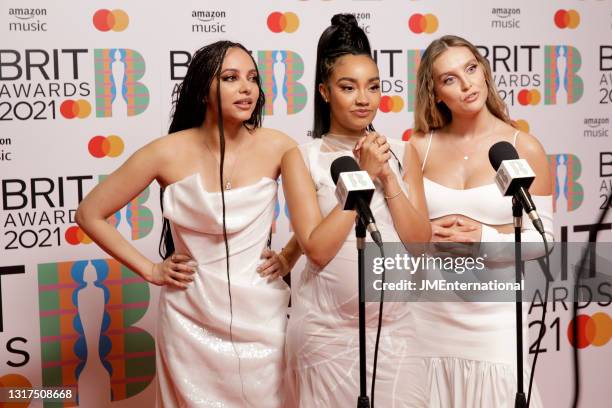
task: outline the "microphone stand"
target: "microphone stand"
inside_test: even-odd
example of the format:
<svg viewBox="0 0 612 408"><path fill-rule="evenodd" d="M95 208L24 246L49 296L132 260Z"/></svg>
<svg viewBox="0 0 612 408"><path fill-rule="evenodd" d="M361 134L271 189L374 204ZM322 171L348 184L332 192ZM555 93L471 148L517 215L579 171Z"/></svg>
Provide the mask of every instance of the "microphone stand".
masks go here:
<svg viewBox="0 0 612 408"><path fill-rule="evenodd" d="M364 253L365 247L366 228L358 215L356 221L355 229L358 257L358 287L359 303L358 309L359 315L359 354L360 364L359 368L360 376L360 393L357 402L357 408L370 408L370 401L367 395L366 374L366 347L365 312L365 280L364 275L365 257Z"/></svg>
<svg viewBox="0 0 612 408"><path fill-rule="evenodd" d="M519 288L515 293L516 327L516 349L517 361L516 365L517 369L517 392L515 398L515 408L527 408L526 396L524 392L523 369L523 335L522 328L523 324L522 307L522 290L520 285L522 276L521 234L523 209L519 200L514 196L512 200L512 206L515 241L515 280Z"/></svg>

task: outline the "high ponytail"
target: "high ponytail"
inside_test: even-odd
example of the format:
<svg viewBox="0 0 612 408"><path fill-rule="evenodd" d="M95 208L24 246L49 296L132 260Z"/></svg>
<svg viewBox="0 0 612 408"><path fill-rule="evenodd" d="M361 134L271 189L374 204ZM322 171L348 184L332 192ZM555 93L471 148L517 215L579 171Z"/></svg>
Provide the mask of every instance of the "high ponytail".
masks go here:
<svg viewBox="0 0 612 408"><path fill-rule="evenodd" d="M345 55L366 55L371 57L371 49L369 41L364 31L360 28L354 15L350 14L337 14L332 17L330 26L321 34L317 48L314 97L314 117L313 138L319 138L330 130L330 110L329 106L323 99L319 91L319 84L324 83L329 79L332 69L337 59Z"/></svg>

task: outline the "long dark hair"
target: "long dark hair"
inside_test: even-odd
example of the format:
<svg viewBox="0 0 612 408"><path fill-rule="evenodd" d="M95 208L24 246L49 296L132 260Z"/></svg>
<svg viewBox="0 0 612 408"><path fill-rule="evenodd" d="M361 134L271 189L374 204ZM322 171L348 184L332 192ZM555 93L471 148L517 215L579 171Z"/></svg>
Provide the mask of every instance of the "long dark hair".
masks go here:
<svg viewBox="0 0 612 408"><path fill-rule="evenodd" d="M243 124L250 129L260 127L262 123L263 111L265 104L265 96L262 89L257 65L248 50L239 43L227 41L219 41L203 47L195 52L188 67L185 77L172 94L173 107L171 124L168 133L172 133L200 126L204 121L207 111L207 100L209 96L212 82L215 78L218 82L221 68L227 50L231 48L240 48L249 54L257 71L257 83L259 90L259 96L254 110L251 117ZM164 259L171 255L175 249L168 220L164 218L159 247L159 255ZM221 167L223 163L225 142L222 122L221 101L217 97L219 121L218 119L221 149ZM160 192L160 205L163 212L163 188ZM223 194L223 184L221 190Z"/></svg>
<svg viewBox="0 0 612 408"><path fill-rule="evenodd" d="M319 84L325 83L329 79L334 65L337 59L345 55L367 55L371 57L371 49L369 41L365 33L358 25L356 18L350 14L335 14L331 20L331 24L320 36L317 48L314 99L314 119L313 138L319 138L329 131L331 122L330 115L330 107L324 100L319 91ZM369 130L373 130L370 124Z"/></svg>

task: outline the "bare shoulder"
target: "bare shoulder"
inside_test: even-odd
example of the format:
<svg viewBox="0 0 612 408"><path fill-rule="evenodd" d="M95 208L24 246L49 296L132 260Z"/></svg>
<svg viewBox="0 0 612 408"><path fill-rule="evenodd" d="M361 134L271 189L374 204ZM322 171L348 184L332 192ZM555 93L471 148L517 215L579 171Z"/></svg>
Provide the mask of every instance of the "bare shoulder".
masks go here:
<svg viewBox="0 0 612 408"><path fill-rule="evenodd" d="M405 154L416 154L420 157L424 156L427 144L427 135L422 132L414 132L411 136L408 143L406 145L406 149Z"/></svg>
<svg viewBox="0 0 612 408"><path fill-rule="evenodd" d="M276 129L268 128L258 128L253 131L253 135L258 139L258 142L264 143L268 146L273 150L277 150L281 154L283 154L290 149L296 146L297 144L293 139L283 132Z"/></svg>
<svg viewBox="0 0 612 408"><path fill-rule="evenodd" d="M520 156L529 160L546 160L546 153L541 143L538 138L531 134L520 131L517 137L515 146Z"/></svg>
<svg viewBox="0 0 612 408"><path fill-rule="evenodd" d="M299 157L301 160L301 153L299 148L297 144L287 150L284 154L282 158L282 162L285 163L289 163L294 161L298 159Z"/></svg>
<svg viewBox="0 0 612 408"><path fill-rule="evenodd" d="M180 159L182 157L193 148L196 133L194 129L185 130L169 134L158 138L141 148L142 152L162 163L168 163L174 160Z"/></svg>

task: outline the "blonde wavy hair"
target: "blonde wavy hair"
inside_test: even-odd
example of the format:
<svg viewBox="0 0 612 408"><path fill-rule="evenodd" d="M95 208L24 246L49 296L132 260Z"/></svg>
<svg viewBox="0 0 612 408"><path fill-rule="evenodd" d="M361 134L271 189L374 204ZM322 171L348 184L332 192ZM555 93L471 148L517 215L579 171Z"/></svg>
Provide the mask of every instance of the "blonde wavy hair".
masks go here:
<svg viewBox="0 0 612 408"><path fill-rule="evenodd" d="M483 69L488 91L486 106L493 115L512 126L515 126L508 114L507 106L500 97L494 84L490 65L471 42L457 36L447 35L433 41L426 49L421 59L417 74L416 97L414 115L414 131L426 133L445 126L452 121L452 114L449 108L442 102L436 103L436 98L434 86L433 65L436 59L447 50L452 47L465 47L469 49Z"/></svg>

